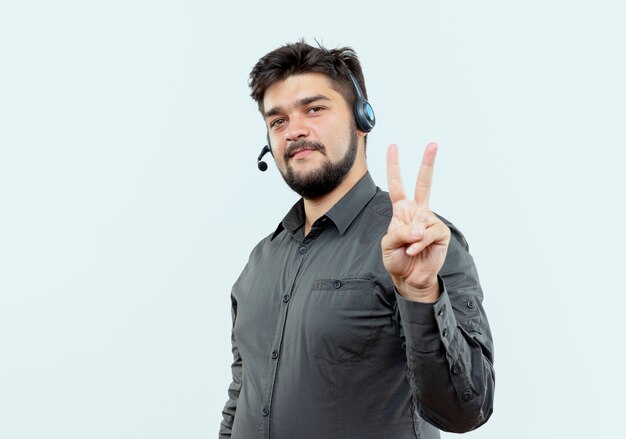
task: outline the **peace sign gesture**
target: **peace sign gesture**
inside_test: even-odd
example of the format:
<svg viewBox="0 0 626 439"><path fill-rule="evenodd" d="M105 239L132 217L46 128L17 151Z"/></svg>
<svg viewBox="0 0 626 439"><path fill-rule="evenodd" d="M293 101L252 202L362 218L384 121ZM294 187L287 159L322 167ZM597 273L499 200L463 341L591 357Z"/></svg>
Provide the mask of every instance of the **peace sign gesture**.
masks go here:
<svg viewBox="0 0 626 439"><path fill-rule="evenodd" d="M410 300L429 302L437 300L440 294L437 275L445 260L450 239L450 230L429 208L429 199L437 147L433 142L426 147L417 180L413 199L407 199L400 173L397 145L390 145L387 154L387 173L389 194L393 205L393 215L386 234L381 241L383 261L399 294Z"/></svg>

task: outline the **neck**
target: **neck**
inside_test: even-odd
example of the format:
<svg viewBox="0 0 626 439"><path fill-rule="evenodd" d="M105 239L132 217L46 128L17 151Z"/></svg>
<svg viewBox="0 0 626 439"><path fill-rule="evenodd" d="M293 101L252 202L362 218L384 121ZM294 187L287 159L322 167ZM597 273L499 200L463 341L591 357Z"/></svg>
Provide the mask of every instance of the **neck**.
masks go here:
<svg viewBox="0 0 626 439"><path fill-rule="evenodd" d="M305 237L309 233L313 224L318 219L331 209L367 172L367 167L354 166L339 185L329 193L314 199L304 199L305 220L304 231Z"/></svg>

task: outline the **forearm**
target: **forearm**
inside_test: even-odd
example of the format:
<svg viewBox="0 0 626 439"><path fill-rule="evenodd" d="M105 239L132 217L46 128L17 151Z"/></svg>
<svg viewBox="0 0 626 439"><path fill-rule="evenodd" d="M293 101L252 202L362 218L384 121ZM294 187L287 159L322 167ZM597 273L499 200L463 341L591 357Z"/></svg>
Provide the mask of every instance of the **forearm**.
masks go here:
<svg viewBox="0 0 626 439"><path fill-rule="evenodd" d="M233 374L233 380L228 389L229 398L224 407L222 412L223 418L220 425L219 438L222 439L230 438L232 431L237 404L241 387L241 380Z"/></svg>
<svg viewBox="0 0 626 439"><path fill-rule="evenodd" d="M229 398L225 404L222 413L223 418L220 425L219 436L220 439L226 439L231 437L234 422L238 399L240 394L242 382L242 360L237 345L233 331L231 335L232 352L233 356L233 362L231 366L232 380L228 389L228 394ZM233 299L232 315L233 329L236 316L236 304Z"/></svg>
<svg viewBox="0 0 626 439"><path fill-rule="evenodd" d="M220 439L230 438L231 436L238 400L241 388L242 366L241 360L236 346L233 346L233 352L234 360L231 367L232 373L232 380L229 386L228 391L229 398L225 404L222 413L223 418L220 425L219 436Z"/></svg>
<svg viewBox="0 0 626 439"><path fill-rule="evenodd" d="M397 295L398 304L406 345L409 378L421 416L432 424L445 431L464 432L478 427L488 419L493 409L494 381L490 335L488 329L482 333L471 333L463 328L463 323L457 320L447 292L444 286L440 299L433 304L428 304L409 301ZM476 296L459 294L455 298L455 308L464 301L476 307L478 316L482 309ZM479 339L485 337L489 339L483 344ZM470 328L476 330L480 328L473 326L470 322Z"/></svg>

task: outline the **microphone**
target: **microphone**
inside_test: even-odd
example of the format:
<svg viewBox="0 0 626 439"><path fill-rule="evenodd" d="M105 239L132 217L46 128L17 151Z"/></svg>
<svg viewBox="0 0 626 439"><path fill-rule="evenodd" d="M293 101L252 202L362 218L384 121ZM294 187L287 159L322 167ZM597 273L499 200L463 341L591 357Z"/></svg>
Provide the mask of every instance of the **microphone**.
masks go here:
<svg viewBox="0 0 626 439"><path fill-rule="evenodd" d="M267 170L268 166L266 162L262 160L263 156L269 152L270 152L270 147L266 144L262 149L261 153L260 154L257 159L257 165L259 170L263 172Z"/></svg>

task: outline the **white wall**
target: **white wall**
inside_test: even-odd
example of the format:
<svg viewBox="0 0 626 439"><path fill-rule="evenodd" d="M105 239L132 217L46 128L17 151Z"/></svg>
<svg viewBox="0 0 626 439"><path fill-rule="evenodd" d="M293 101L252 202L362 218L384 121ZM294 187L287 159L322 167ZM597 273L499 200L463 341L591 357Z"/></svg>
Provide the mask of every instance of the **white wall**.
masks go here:
<svg viewBox="0 0 626 439"><path fill-rule="evenodd" d="M351 45L360 55L379 123L368 140L369 169L380 186L385 187L384 151L389 143L399 143L405 183L414 181L424 145L432 139L440 144L432 206L464 231L479 268L496 345L497 394L495 414L488 424L467 436L478 438L616 437L625 394L622 314L626 291L618 276L625 264L624 196L626 65L623 3L604 1L345 2L322 0L312 3L281 2L127 1L3 2L0 13L0 438L216 438L229 378L229 292L253 245L272 230L297 197L286 188L273 164L263 175L254 164L266 132L246 87L249 70L259 57L283 43L315 38L329 47Z"/></svg>

